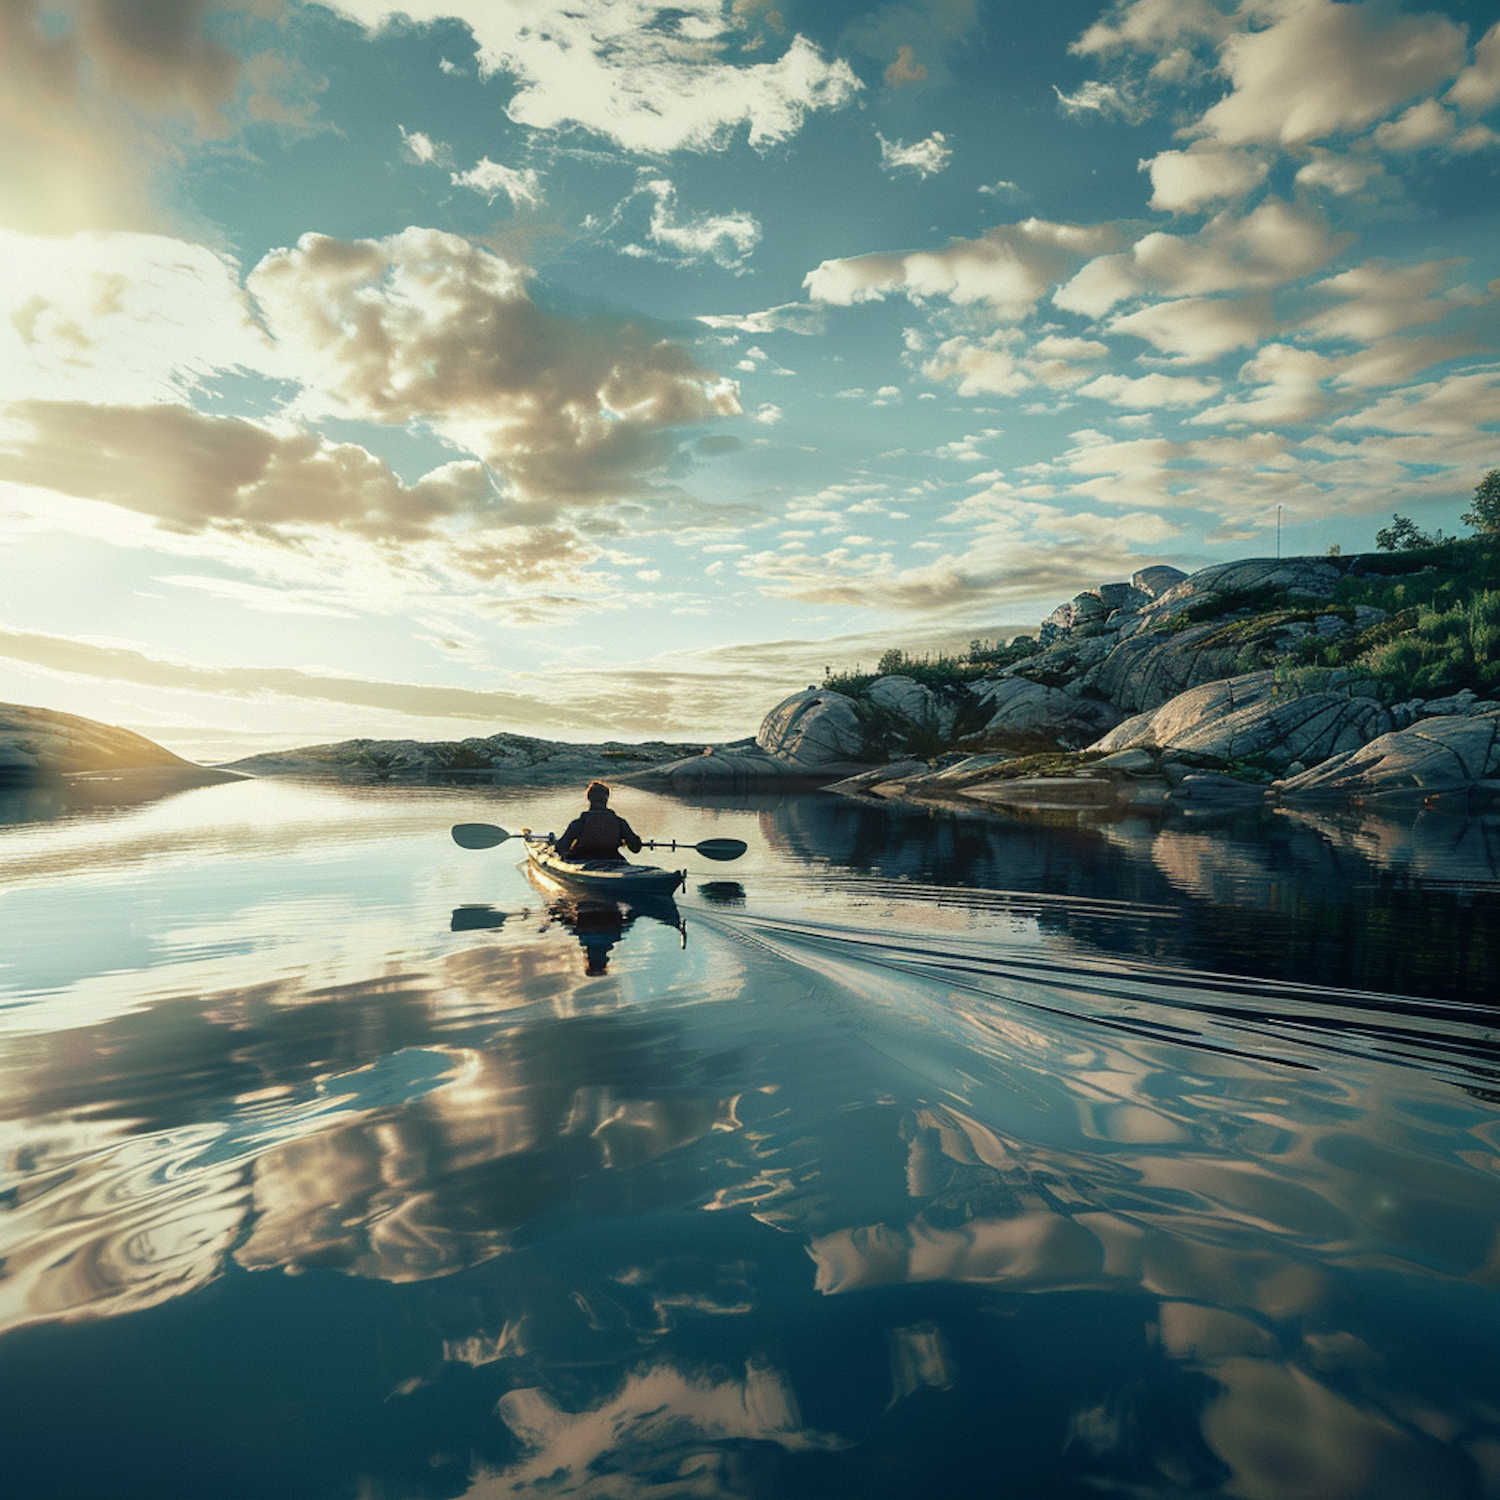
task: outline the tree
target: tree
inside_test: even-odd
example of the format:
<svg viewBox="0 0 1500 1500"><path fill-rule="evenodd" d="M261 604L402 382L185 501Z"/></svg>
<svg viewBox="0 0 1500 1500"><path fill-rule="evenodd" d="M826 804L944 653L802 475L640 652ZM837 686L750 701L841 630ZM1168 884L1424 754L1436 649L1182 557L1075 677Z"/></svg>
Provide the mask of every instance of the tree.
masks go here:
<svg viewBox="0 0 1500 1500"><path fill-rule="evenodd" d="M1435 546L1439 539L1422 532L1411 519L1398 514L1393 514L1393 524L1376 531L1377 549L1390 552Z"/></svg>
<svg viewBox="0 0 1500 1500"><path fill-rule="evenodd" d="M1492 469L1483 478L1475 489L1472 508L1461 516L1461 521L1481 535L1500 535L1500 469Z"/></svg>

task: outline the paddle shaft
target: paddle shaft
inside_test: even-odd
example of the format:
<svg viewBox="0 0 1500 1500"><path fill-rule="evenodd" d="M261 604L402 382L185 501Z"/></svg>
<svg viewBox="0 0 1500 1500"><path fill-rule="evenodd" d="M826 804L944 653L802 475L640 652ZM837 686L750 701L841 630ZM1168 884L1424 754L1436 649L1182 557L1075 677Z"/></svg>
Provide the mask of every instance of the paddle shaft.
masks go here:
<svg viewBox="0 0 1500 1500"><path fill-rule="evenodd" d="M475 850L494 847L513 838L530 836L530 829L514 833L494 825L479 823L454 824L451 831L454 841L462 847ZM715 838L692 843L676 841L644 840L641 847L692 850L712 860L726 861L738 858L747 851L748 845L739 839Z"/></svg>

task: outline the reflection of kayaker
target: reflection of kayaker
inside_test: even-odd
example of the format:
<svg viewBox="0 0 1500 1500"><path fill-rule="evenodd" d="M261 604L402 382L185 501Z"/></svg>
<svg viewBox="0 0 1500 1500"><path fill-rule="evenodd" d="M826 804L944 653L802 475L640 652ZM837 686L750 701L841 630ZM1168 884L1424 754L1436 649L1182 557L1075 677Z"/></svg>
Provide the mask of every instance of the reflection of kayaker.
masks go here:
<svg viewBox="0 0 1500 1500"><path fill-rule="evenodd" d="M640 915L645 915L672 927L682 935L683 947L686 943L685 924L671 899L649 899L638 902L587 897L565 896L549 902L547 909L550 916L575 934L585 954L585 974L591 976L605 975L610 951Z"/></svg>

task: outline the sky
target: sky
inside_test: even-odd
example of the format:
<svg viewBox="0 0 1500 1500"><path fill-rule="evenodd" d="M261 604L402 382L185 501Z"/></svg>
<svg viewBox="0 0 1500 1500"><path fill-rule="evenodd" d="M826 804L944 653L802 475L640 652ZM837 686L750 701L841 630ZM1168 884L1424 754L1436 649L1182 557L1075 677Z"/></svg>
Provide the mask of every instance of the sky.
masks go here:
<svg viewBox="0 0 1500 1500"><path fill-rule="evenodd" d="M1009 0L679 0L415 0L403 10L381 0L0 0L0 697L120 723L200 760L360 735L434 740L507 731L568 739L722 739L752 733L770 705L834 669L872 666L884 649L944 650L1030 627L1074 592L1162 561L1189 569L1282 553L1366 550L1394 511L1453 533L1480 476L1500 463L1500 4L1313 0Z"/></svg>

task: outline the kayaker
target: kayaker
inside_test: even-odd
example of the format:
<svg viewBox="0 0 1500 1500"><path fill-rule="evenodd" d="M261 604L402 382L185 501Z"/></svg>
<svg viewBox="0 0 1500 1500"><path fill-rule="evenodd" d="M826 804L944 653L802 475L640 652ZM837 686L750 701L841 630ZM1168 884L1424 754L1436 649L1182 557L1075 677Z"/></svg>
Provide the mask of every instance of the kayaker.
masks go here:
<svg viewBox="0 0 1500 1500"><path fill-rule="evenodd" d="M643 843L626 821L607 806L610 790L606 784L595 780L585 789L589 808L570 823L554 846L561 855L569 860L619 859L621 843L634 852L639 853Z"/></svg>

